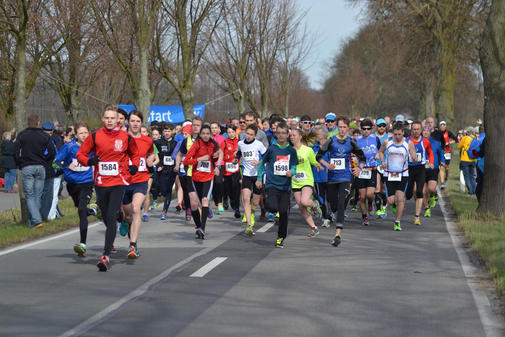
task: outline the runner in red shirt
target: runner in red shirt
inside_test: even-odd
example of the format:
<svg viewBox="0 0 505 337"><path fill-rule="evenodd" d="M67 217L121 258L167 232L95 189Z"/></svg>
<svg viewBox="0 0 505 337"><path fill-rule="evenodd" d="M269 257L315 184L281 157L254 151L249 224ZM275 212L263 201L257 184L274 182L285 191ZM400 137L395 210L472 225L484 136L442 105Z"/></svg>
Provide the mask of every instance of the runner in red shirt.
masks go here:
<svg viewBox="0 0 505 337"><path fill-rule="evenodd" d="M192 179L195 190L189 193L191 208L191 213L195 222L196 228L196 238L204 239L206 222L209 212L209 199L212 192L213 180L215 175L219 175L220 168L222 163L223 153L219 146L211 137L211 133L210 126L204 125L201 129L198 137L186 155L183 165L193 165ZM202 209L201 218L198 208L201 201Z"/></svg>
<svg viewBox="0 0 505 337"><path fill-rule="evenodd" d="M127 257L131 259L137 258L139 254L137 243L141 225L141 208L145 200L148 189L148 182L150 178L148 167L153 167L159 160L155 152L152 138L141 134L141 129L143 121L143 116L141 112L134 110L130 112L128 120L129 133L133 138L137 145L140 159L137 174L133 175L128 175L127 179L130 184L126 187L122 202L126 222L130 224L130 242Z"/></svg>
<svg viewBox="0 0 505 337"><path fill-rule="evenodd" d="M110 255L116 234L117 229L116 218L125 188L129 184L127 180L130 175L135 175L138 169L139 157L137 145L134 139L127 133L121 130L118 124L118 114L116 106L107 106L101 120L105 123L103 128L93 133L85 139L77 154L77 159L80 164L86 166L94 166L94 180L98 203L100 207L104 223L106 227L104 251L97 265L100 271L107 271L110 266ZM90 159L88 155L94 151L94 157ZM128 163L131 158L131 164Z"/></svg>
<svg viewBox="0 0 505 337"><path fill-rule="evenodd" d="M236 136L236 132L237 128L230 123L227 127L227 133L228 137L223 144L223 155L224 195L225 201L229 196L231 208L235 211L234 217L241 218L240 209L239 211L240 203L239 199L240 197L240 179L241 177L238 163L233 163L238 147L238 139Z"/></svg>

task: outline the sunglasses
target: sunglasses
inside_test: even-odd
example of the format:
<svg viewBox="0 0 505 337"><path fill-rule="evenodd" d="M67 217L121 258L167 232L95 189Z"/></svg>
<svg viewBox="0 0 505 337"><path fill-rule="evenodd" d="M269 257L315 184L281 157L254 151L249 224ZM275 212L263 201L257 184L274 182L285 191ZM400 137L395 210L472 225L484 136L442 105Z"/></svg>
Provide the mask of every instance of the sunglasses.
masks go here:
<svg viewBox="0 0 505 337"><path fill-rule="evenodd" d="M245 124L247 122L244 121L240 121L239 124Z"/></svg>
<svg viewBox="0 0 505 337"><path fill-rule="evenodd" d="M326 120L325 123L333 123L336 121L332 120Z"/></svg>
<svg viewBox="0 0 505 337"><path fill-rule="evenodd" d="M312 122L310 121L303 121L300 123L305 124L312 124Z"/></svg>
<svg viewBox="0 0 505 337"><path fill-rule="evenodd" d="M386 124L379 124L376 126L381 127L386 127Z"/></svg>
<svg viewBox="0 0 505 337"><path fill-rule="evenodd" d="M363 127L360 129L365 130L370 130L373 128L369 127Z"/></svg>

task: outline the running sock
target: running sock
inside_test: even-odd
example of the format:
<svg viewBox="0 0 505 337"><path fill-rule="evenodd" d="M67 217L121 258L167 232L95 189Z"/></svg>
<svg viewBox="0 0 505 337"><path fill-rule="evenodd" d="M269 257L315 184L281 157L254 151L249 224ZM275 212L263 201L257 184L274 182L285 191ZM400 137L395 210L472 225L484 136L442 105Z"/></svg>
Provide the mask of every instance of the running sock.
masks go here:
<svg viewBox="0 0 505 337"><path fill-rule="evenodd" d="M191 214L195 223L196 227L199 228L201 227L200 214L199 210L198 209L194 211L192 210L191 209ZM208 211L208 206L207 209Z"/></svg>
<svg viewBox="0 0 505 337"><path fill-rule="evenodd" d="M201 226L202 230L206 231L205 230L205 227L207 218L209 213L209 207L202 207L202 213Z"/></svg>
<svg viewBox="0 0 505 337"><path fill-rule="evenodd" d="M130 246L132 246L136 247L137 243L135 242L130 242Z"/></svg>
<svg viewBox="0 0 505 337"><path fill-rule="evenodd" d="M367 214L362 214L362 219L365 219L367 216Z"/></svg>

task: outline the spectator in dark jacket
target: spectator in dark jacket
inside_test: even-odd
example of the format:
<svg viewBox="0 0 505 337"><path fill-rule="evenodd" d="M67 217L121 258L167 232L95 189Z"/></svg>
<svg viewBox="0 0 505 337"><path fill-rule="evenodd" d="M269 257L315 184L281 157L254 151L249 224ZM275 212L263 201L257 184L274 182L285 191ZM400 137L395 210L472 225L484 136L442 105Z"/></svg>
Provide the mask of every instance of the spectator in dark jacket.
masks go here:
<svg viewBox="0 0 505 337"><path fill-rule="evenodd" d="M4 192L9 193L17 193L14 189L14 185L16 181L17 172L17 168L15 160L15 145L12 140L12 136L11 132L7 131L3 133L1 148L2 157L1 158L1 166L4 170Z"/></svg>
<svg viewBox="0 0 505 337"><path fill-rule="evenodd" d="M45 166L48 161L53 159L55 155L55 148L52 146L51 137L40 128L40 121L38 115L30 115L28 118L28 127L19 133L15 143L16 147L15 158L16 156L16 163L21 170L22 176L23 189L26 199L27 205L30 215L28 225L33 228L37 228L42 226L42 218L40 212L41 198L44 186L45 176Z"/></svg>
<svg viewBox="0 0 505 337"><path fill-rule="evenodd" d="M48 156L44 166L45 168L45 179L43 191L41 201L41 205L40 212L43 220L53 220L55 217L49 217L52 208L56 175L56 170L52 166L55 155L53 156ZM52 122L46 122L42 124L42 130L50 136L50 142L46 151L46 155L49 151L49 147L53 150L56 155L57 149L55 140L53 139L54 125ZM59 189L59 183L58 186Z"/></svg>

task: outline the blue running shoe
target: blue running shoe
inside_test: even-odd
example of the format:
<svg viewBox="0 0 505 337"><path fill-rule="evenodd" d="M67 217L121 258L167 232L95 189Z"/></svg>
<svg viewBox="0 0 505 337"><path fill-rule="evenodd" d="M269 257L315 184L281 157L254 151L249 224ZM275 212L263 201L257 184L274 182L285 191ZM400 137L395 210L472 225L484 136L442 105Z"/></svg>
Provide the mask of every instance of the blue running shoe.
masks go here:
<svg viewBox="0 0 505 337"><path fill-rule="evenodd" d="M128 223L124 221L122 221L120 225L120 231L119 229L120 235L124 237L128 232Z"/></svg>
<svg viewBox="0 0 505 337"><path fill-rule="evenodd" d="M148 222L149 220L149 216L147 214L143 214L142 219L143 222Z"/></svg>
<svg viewBox="0 0 505 337"><path fill-rule="evenodd" d="M267 219L268 222L274 222L274 215L271 213L269 213Z"/></svg>

